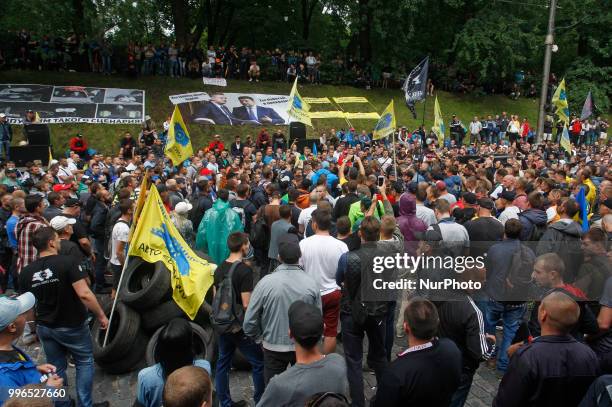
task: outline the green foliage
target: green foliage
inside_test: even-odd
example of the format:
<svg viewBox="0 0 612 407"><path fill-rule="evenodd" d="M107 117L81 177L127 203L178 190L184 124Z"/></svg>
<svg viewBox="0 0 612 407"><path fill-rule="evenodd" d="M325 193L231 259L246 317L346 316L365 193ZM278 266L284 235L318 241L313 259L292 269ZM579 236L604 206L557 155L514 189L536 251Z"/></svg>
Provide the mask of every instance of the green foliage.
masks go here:
<svg viewBox="0 0 612 407"><path fill-rule="evenodd" d="M612 77L612 67L608 66L604 67L596 67L589 59L584 61L578 61L571 65L565 76L570 111L580 113L585 99L589 91L592 92L596 107L599 109L599 113L605 113L610 111L611 106L612 84L609 79Z"/></svg>

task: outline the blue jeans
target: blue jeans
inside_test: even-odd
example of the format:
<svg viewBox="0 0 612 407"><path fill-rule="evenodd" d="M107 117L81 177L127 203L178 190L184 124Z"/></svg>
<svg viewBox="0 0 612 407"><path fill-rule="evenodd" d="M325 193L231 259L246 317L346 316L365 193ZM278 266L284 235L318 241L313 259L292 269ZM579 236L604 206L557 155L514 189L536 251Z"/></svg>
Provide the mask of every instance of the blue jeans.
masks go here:
<svg viewBox="0 0 612 407"><path fill-rule="evenodd" d="M169 73L171 77L177 77L180 75L179 64L178 60L169 60Z"/></svg>
<svg viewBox="0 0 612 407"><path fill-rule="evenodd" d="M93 247L96 257L94 266L95 274L95 283L96 289L100 289L104 288L105 276L104 277L107 261L104 256L105 250L104 239L93 239Z"/></svg>
<svg viewBox="0 0 612 407"><path fill-rule="evenodd" d="M72 355L76 366L76 391L78 399L78 405L81 407L92 407L92 393L94 370L94 364L91 335L89 328L85 322L82 326L74 328L53 328L47 327L41 324L37 325L37 334L43 347L46 357L47 362L54 365L57 369L57 374L64 379L64 386L68 385L66 373L68 353ZM70 405L67 401L65 405ZM64 405L63 401L60 405Z"/></svg>
<svg viewBox="0 0 612 407"><path fill-rule="evenodd" d="M219 354L216 368L215 385L220 406L223 407L231 407L232 403L229 386L229 377L232 358L237 347L252 366L252 377L254 388L254 397L255 403L258 403L265 389L264 377L263 370L264 372L263 352L261 346L257 344L251 339L247 337L246 337L242 331L234 334L223 334L218 336Z"/></svg>
<svg viewBox="0 0 612 407"><path fill-rule="evenodd" d="M459 386L453 395L449 407L463 407L469 395L471 387L473 381L474 371L469 371L464 369L461 374Z"/></svg>
<svg viewBox="0 0 612 407"><path fill-rule="evenodd" d="M5 155L6 160L9 160L10 146L10 141L1 141L0 144L0 156Z"/></svg>
<svg viewBox="0 0 612 407"><path fill-rule="evenodd" d="M499 320L503 320L503 338L501 343L497 348L497 362L496 367L498 371L506 372L509 361L507 351L521 323L526 310L526 304L513 305L505 304L492 300L486 304L485 321L485 329L488 334L495 335L495 329L496 325Z"/></svg>

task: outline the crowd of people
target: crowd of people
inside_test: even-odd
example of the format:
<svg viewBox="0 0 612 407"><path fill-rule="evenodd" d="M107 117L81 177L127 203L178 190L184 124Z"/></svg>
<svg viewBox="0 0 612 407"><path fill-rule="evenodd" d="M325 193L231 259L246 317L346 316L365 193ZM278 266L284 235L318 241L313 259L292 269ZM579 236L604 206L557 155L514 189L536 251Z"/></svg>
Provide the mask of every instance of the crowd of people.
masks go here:
<svg viewBox="0 0 612 407"><path fill-rule="evenodd" d="M211 297L230 292L233 320L217 337L217 362L196 359L191 350L191 327L181 319L171 321L161 335L157 364L139 372L135 401L144 406L209 406L213 386L220 406L226 407L251 403L231 398L231 359L238 348L252 367L253 401L259 406L365 406L366 402L363 374L364 359L376 378L375 395L367 401L374 406L465 406L476 370L484 363L502 379L493 403L495 407L536 405L597 406L612 383L612 168L612 147L605 137L607 122L597 119L594 138L588 130L572 139L572 151L565 152L547 131L541 138L522 131L518 116L503 114L464 126L456 116L450 124L451 139L442 145L422 128L412 132L399 128L395 144L392 138L374 141L368 131L330 129L302 151L278 129L272 136L263 130L254 140L237 137L228 145L216 134L208 146L194 146L195 155L176 167L163 154L164 134L147 125L137 138L126 132L113 155L90 154L82 135L72 145L80 147L46 166L34 161L19 169L10 160L0 163L1 289L22 293L18 298L0 298L0 385L14 387L40 383L63 388L69 356L76 367L77 404L91 407L94 364L88 321L96 318L104 329L109 323L95 295L116 297L136 201L143 176L155 185L172 220L185 242L217 265ZM386 289L378 296L369 291L378 259L404 256L456 258L455 267L384 265L381 279L417 282L416 288ZM14 343L19 337L24 344L40 340L48 364L38 366ZM443 291L418 285L419 281L443 282L449 279L455 282ZM484 258L482 265L461 266L458 258ZM394 343L401 344L401 354L392 355ZM25 316L34 307L34 318Z"/></svg>

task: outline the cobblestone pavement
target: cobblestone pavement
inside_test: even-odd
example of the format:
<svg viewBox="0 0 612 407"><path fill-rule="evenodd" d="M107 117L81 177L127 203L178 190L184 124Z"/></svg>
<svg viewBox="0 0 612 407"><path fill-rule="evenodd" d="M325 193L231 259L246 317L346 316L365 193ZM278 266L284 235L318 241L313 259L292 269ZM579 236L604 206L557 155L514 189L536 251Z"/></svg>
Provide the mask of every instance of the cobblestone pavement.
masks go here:
<svg viewBox="0 0 612 407"><path fill-rule="evenodd" d="M94 402L109 401L112 407L131 407L136 397L137 370L127 374L119 375L110 375L103 372L97 365L94 380L94 392L93 396ZM466 404L467 407L478 407L491 406L493 398L497 390L499 380L493 371L482 365L475 375L469 398ZM232 398L236 401L242 399L252 401L252 384L250 372L233 370L230 376ZM369 401L375 392L376 381L373 372L365 370L364 374L366 397ZM44 363L44 354L39 342L22 348L38 363ZM75 367L68 367L69 393L72 397L76 397L74 385ZM400 344L403 339L397 339L393 354L399 353L403 349ZM342 354L342 347L340 343L338 352ZM143 361L141 367L145 367Z"/></svg>

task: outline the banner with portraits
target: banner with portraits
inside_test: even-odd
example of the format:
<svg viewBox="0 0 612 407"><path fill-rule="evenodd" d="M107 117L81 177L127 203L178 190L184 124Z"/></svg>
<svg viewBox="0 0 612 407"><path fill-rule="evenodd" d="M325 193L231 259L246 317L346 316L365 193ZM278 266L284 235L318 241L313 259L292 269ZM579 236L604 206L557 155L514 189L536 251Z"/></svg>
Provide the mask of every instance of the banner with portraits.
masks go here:
<svg viewBox="0 0 612 407"><path fill-rule="evenodd" d="M21 124L27 110L32 110L38 113L41 123L49 124L68 123L134 124L139 124L144 120L145 112L145 90L75 86L60 86L33 84L0 84L0 113L4 113L11 124Z"/></svg>
<svg viewBox="0 0 612 407"><path fill-rule="evenodd" d="M210 93L200 92L174 95L169 97L170 101L179 107L182 117L186 123L191 123L219 125L255 125L260 126L287 125L289 121L287 106L289 97L284 95L212 92Z"/></svg>

